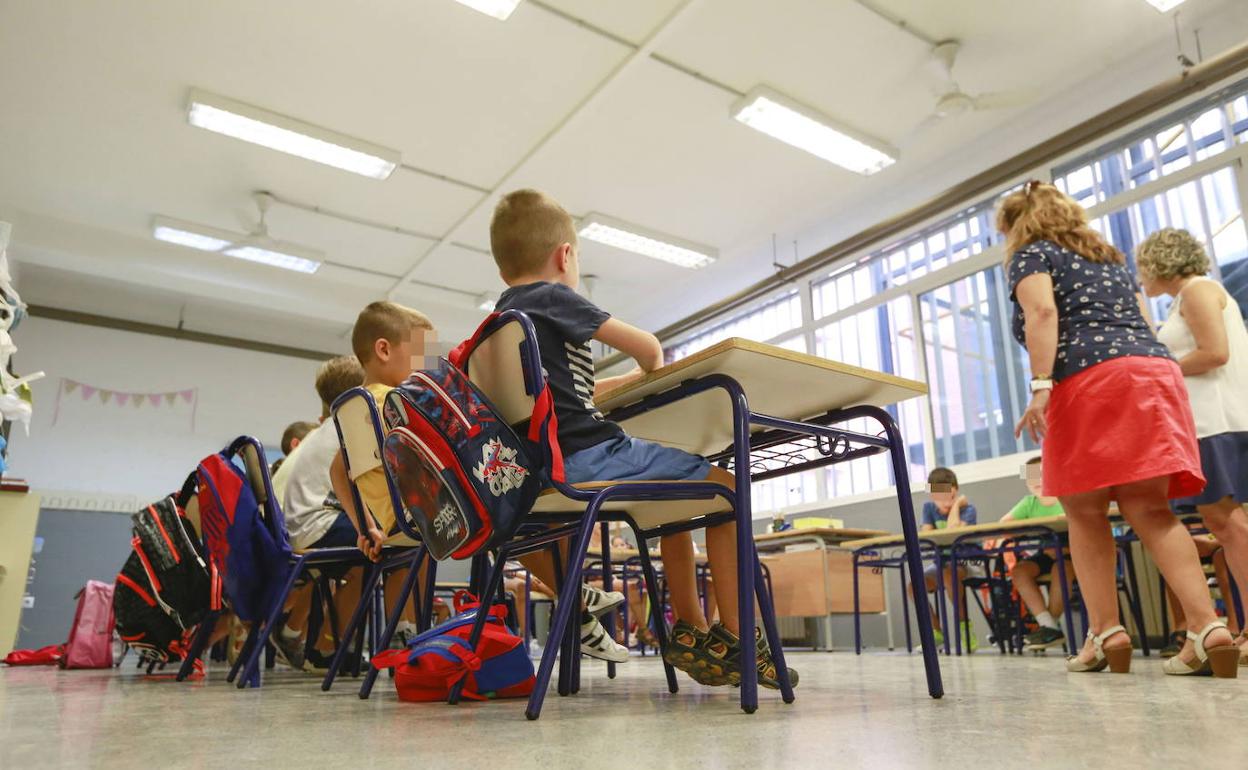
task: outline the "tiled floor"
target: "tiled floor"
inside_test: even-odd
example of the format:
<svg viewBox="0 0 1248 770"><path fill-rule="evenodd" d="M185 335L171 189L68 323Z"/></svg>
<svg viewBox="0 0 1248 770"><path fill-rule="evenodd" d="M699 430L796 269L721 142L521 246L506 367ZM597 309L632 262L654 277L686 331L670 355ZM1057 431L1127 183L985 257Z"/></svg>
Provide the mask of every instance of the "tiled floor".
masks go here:
<svg viewBox="0 0 1248 770"><path fill-rule="evenodd" d="M156 768L417 767L530 768L725 768L858 767L1195 768L1242 762L1248 755L1248 682L1164 677L1156 659L1137 658L1131 675L1066 675L1059 656L1012 658L982 652L970 657L942 659L947 695L939 702L927 698L920 657L896 653L803 653L790 656L803 675L796 703L786 707L775 692L763 690L759 712L749 717L738 710L735 690L703 688L689 681L676 696L667 693L655 658L634 659L609 681L602 664L586 660L582 693L566 699L552 692L539 722L525 721L523 700L462 705L400 703L384 677L370 702L359 701L351 679L342 680L332 693L322 693L315 678L282 670L272 672L262 690L239 691L225 684L219 667L205 683L179 684L167 679L147 680L127 665L122 672L0 668L0 768L83 767Z"/></svg>

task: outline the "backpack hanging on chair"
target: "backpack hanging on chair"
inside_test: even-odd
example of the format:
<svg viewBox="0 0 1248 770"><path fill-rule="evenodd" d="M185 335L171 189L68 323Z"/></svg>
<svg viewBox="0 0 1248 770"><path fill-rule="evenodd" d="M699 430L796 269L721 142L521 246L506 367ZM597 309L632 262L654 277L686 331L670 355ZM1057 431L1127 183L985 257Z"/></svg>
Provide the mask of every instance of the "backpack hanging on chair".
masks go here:
<svg viewBox="0 0 1248 770"><path fill-rule="evenodd" d="M434 369L413 372L405 382L387 395L381 412L387 431L382 458L398 486L406 517L420 530L423 542L435 559L465 559L511 538L541 491L543 466L533 443L522 441L462 370L444 357ZM553 427L554 416L548 389L539 397L530 442L536 441L536 431ZM471 350L477 336L459 348Z"/></svg>

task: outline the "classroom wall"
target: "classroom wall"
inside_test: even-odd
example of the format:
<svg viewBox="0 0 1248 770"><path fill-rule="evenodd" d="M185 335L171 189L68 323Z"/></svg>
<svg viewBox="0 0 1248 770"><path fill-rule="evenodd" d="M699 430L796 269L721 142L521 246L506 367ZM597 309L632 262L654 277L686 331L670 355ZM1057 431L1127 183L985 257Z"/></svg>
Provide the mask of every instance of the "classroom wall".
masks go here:
<svg viewBox="0 0 1248 770"><path fill-rule="evenodd" d="M10 474L28 479L32 487L46 491L45 504L79 508L114 508L105 499L130 495L141 505L178 487L199 460L244 433L256 436L267 446L278 446L283 428L294 420L316 420L321 410L313 385L317 361L32 317L24 321L13 336L19 348L13 363L20 374L43 369L49 376L33 385L35 409L29 438L15 425L10 439ZM118 404L115 398L103 404L98 393L85 400L81 388L66 394L61 388L61 378L127 393L175 393L196 388L195 404L176 397L173 403ZM68 492L81 497L76 504L64 499Z"/></svg>

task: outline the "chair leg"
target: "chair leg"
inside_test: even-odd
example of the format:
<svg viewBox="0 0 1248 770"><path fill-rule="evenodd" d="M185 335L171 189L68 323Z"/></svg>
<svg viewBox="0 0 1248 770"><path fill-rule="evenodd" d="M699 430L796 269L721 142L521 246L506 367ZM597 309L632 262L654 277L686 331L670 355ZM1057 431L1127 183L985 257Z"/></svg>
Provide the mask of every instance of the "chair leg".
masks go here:
<svg viewBox="0 0 1248 770"><path fill-rule="evenodd" d="M427 556L426 563L427 567L426 576L427 585L423 586L423 595L421 612L418 616L419 631L426 631L433 627L434 621L434 612L433 612L437 578L437 562L431 556Z"/></svg>
<svg viewBox="0 0 1248 770"><path fill-rule="evenodd" d="M662 660L670 693L677 693L679 689L674 667L669 664L663 656L667 649L668 643L668 635L666 621L663 616L661 602L656 598L660 596L658 582L648 550L648 545L634 529L638 542L643 576L650 599L651 622L659 644L660 656Z"/></svg>
<svg viewBox="0 0 1248 770"><path fill-rule="evenodd" d="M604 521L600 523L603 561L602 559L602 572L603 590L609 592L613 590L613 567L611 559L609 523ZM616 611L612 610L602 620L610 638L614 641L616 634ZM607 674L609 679L614 679L616 675L616 663L608 661L607 666Z"/></svg>
<svg viewBox="0 0 1248 770"><path fill-rule="evenodd" d="M1150 647L1144 622L1141 598L1133 557L1130 544L1126 543L1122 547L1122 551L1127 581L1130 588L1129 595L1129 603L1133 618L1138 630L1143 654L1146 658L1150 656Z"/></svg>
<svg viewBox="0 0 1248 770"><path fill-rule="evenodd" d="M501 587L506 560L500 553L496 559L484 583L482 594L468 641L468 648L475 652L480 642L485 625L489 617L489 611L492 606L495 595ZM461 679L451 688L448 699L449 704L454 705L459 702L467 677Z"/></svg>
<svg viewBox="0 0 1248 770"><path fill-rule="evenodd" d="M321 689L326 692L331 688L333 683L349 649L352 639L357 636L357 631L371 603L373 590L380 575L380 570L373 566L365 567L365 572L360 599L347 625L343 630L341 636L342 640L332 657L329 668L322 682Z"/></svg>
<svg viewBox="0 0 1248 770"><path fill-rule="evenodd" d="M765 634L775 664L783 701L787 704L792 703L795 698L789 677L782 642L774 614L774 607L763 578L761 565L755 552L753 561L755 577L754 586Z"/></svg>
<svg viewBox="0 0 1248 770"><path fill-rule="evenodd" d="M856 550L852 556L853 614L855 649L855 655L861 655L862 649L861 620L860 591L859 564L859 554Z"/></svg>
<svg viewBox="0 0 1248 770"><path fill-rule="evenodd" d="M556 640L564 640L574 613L579 614L580 603L579 598L581 574L585 555L602 501L600 496L589 503L575 545L570 549L568 567L560 593L560 598L552 624L551 637ZM548 644L540 663L535 685L526 710L526 717L531 720L539 718L554 663L553 655L558 651Z"/></svg>
<svg viewBox="0 0 1248 770"><path fill-rule="evenodd" d="M399 597L378 642L377 649L373 649L375 654L388 647L402 615L403 610L409 599L413 594L413 589L420 572L420 568L426 553L423 546L418 549L409 568L409 572L403 583ZM366 699L370 696L373 686L380 671L370 663L359 693L360 699Z"/></svg>
<svg viewBox="0 0 1248 770"><path fill-rule="evenodd" d="M909 601L908 593L906 590L906 569L904 560L898 564L898 570L902 603L903 621L907 650L908 654L913 652L913 643L910 620Z"/></svg>
<svg viewBox="0 0 1248 770"><path fill-rule="evenodd" d="M176 681L184 681L194 671L194 661L201 656L204 648L213 631L220 612L212 611L202 620L185 655L176 677ZM122 659L128 649L128 645L122 653ZM120 665L120 658L117 664Z"/></svg>
<svg viewBox="0 0 1248 770"><path fill-rule="evenodd" d="M1067 649L1072 654L1077 650L1072 607L1072 599L1069 580L1065 567L1065 557L1062 553L1060 541L1055 549L1058 556L1056 566L1063 603L1063 612L1066 630ZM1050 593L1054 587L1050 584Z"/></svg>
<svg viewBox="0 0 1248 770"><path fill-rule="evenodd" d="M262 623L254 623L251 634L256 637L256 641L242 669L242 675L238 684L240 690L251 684L259 687L259 666L260 656L265 653L269 637L275 628L284 611L285 603L297 580L305 571L306 559L300 556L290 568L286 581L281 590L273 599L273 603Z"/></svg>

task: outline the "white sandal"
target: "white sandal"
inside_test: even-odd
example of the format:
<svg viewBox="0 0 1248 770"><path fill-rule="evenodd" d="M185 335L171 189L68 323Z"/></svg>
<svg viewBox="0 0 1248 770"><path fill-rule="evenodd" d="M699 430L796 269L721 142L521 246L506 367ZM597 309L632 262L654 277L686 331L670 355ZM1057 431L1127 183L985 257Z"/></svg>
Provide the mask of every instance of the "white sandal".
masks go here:
<svg viewBox="0 0 1248 770"><path fill-rule="evenodd" d="M1129 673L1133 648L1131 644L1110 648L1104 648L1104 642L1117 633L1127 633L1123 625L1115 625L1096 636L1090 629L1086 639L1092 642L1095 656L1091 663L1083 663L1076 655L1068 656L1066 664L1068 671L1077 673L1102 671L1108 667L1112 673Z"/></svg>
<svg viewBox="0 0 1248 770"><path fill-rule="evenodd" d="M1196 658L1192 665L1184 661L1178 656L1163 661L1163 669L1166 674L1180 676L1210 674L1218 678L1237 678L1240 654L1240 650L1234 642L1206 648L1205 641L1211 632L1220 629L1225 629L1227 625L1225 619L1218 619L1205 626L1199 634L1187 630L1186 638L1194 643Z"/></svg>

